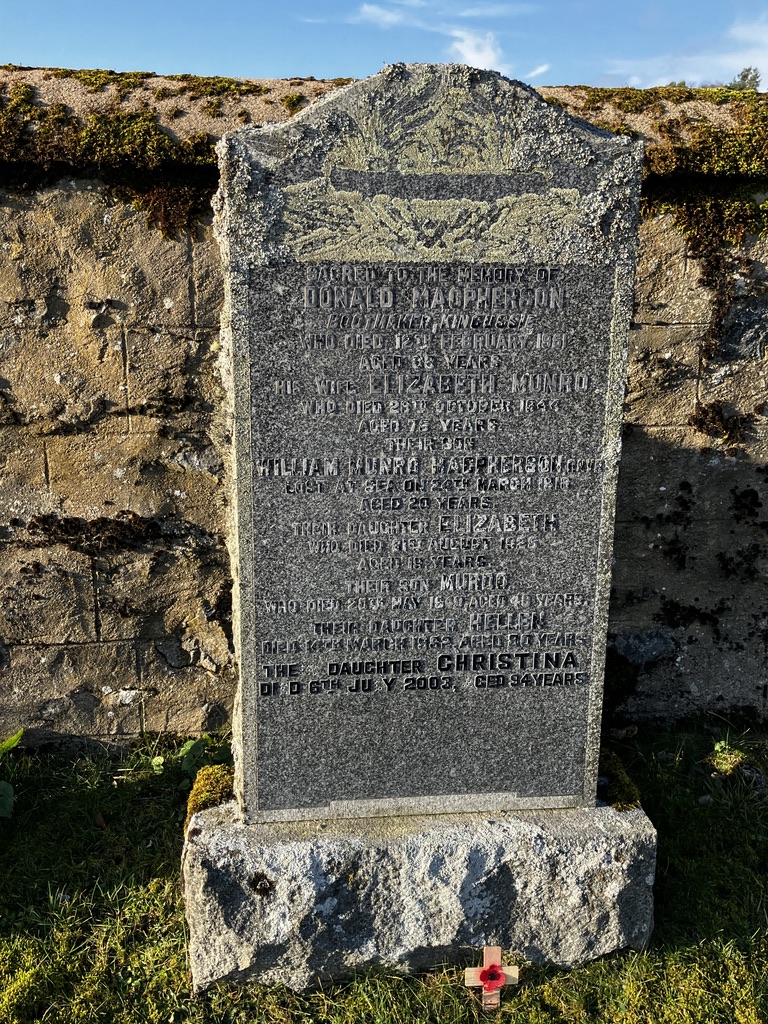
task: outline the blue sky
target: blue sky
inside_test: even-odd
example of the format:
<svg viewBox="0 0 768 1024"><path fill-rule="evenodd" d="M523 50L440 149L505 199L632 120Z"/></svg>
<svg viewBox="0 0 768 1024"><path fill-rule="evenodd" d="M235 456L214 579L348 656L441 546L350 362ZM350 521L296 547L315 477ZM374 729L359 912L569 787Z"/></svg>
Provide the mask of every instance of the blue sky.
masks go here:
<svg viewBox="0 0 768 1024"><path fill-rule="evenodd" d="M240 0L62 0L0 0L0 63L255 77L364 77L396 61L459 62L494 69L532 84L653 85L683 79L692 84L729 81L745 66L757 66L768 89L768 0L536 0L516 2L489 0L293 0L287 3Z"/></svg>

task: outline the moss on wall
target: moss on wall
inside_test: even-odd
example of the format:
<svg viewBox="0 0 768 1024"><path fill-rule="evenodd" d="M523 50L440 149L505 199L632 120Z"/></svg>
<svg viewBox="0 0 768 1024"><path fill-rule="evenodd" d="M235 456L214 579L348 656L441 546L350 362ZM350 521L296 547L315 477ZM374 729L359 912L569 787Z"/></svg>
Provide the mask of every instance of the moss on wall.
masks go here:
<svg viewBox="0 0 768 1024"><path fill-rule="evenodd" d="M183 140L175 140L159 125L157 114L153 110L123 111L117 108L105 113L91 112L82 117L70 112L60 103L43 106L37 102L34 86L16 81L5 94L0 95L0 159L11 164L37 164L43 171L59 165L67 165L81 171L103 171L118 168L140 172L172 165L187 167L215 166L215 155L210 138L198 136Z"/></svg>
<svg viewBox="0 0 768 1024"><path fill-rule="evenodd" d="M16 81L0 98L0 159L5 187L24 190L48 184L67 174L101 178L116 196L132 201L147 212L149 223L169 234L190 227L196 216L207 210L217 185L216 161L213 140L203 133L181 140L173 139L160 125L155 110L122 110L117 106L108 112L89 112L82 118L59 103L41 106L31 85Z"/></svg>
<svg viewBox="0 0 768 1024"><path fill-rule="evenodd" d="M139 72L117 73L111 70L103 69L78 70L60 68L51 70L50 75L54 78L71 78L81 83L91 92L100 92L109 86L113 86L121 99L146 83L148 79L157 77L153 72Z"/></svg>
<svg viewBox="0 0 768 1024"><path fill-rule="evenodd" d="M202 131L180 139L170 128L175 112L151 105L179 96L195 102L202 113L218 122L217 133L250 120L248 111L225 112L223 102L271 93L268 85L260 81L178 74L162 78L150 72L117 73L110 70L51 69L44 74L49 80L78 82L89 94L108 94L111 102L107 109L77 112L60 102L44 103L29 81L10 81L0 93L0 159L6 184L13 188L39 187L67 174L96 177L147 212L149 222L168 234L191 226L196 216L208 210L217 182L214 136ZM606 129L647 138L642 208L646 217L669 211L698 254L741 241L746 233L766 234L768 223L768 96L750 91L670 86L641 90L630 88L597 88L578 86L546 98ZM279 104L291 115L312 99L303 92L292 91L279 96ZM152 99L136 109L124 109L123 102L140 90ZM315 82L312 78L294 78L288 86ZM711 113L719 109L728 114L725 121ZM334 79L331 85L344 85L351 79Z"/></svg>
<svg viewBox="0 0 768 1024"><path fill-rule="evenodd" d="M269 93L269 87L258 82L246 81L224 77L212 77L194 76L189 74L169 75L170 80L180 83L178 93L185 93L194 98L209 98L225 96L236 97L251 95L261 95Z"/></svg>
<svg viewBox="0 0 768 1024"><path fill-rule="evenodd" d="M0 68L0 168L4 187L21 192L51 185L64 177L95 178L103 182L114 197L131 202L147 213L148 223L170 237L193 227L200 217L210 214L210 201L219 181L214 146L223 132L245 124L284 119L323 93L353 80L316 81L313 77L270 81L184 74L162 76L143 71L120 73L105 69L35 69L5 65ZM295 91L295 86L304 83L303 92Z"/></svg>
<svg viewBox="0 0 768 1024"><path fill-rule="evenodd" d="M645 217L669 212L697 255L707 255L723 245L739 244L747 234L765 235L768 228L768 96L749 90L737 90L726 87L696 88L673 85L648 89L576 87L556 90L556 96L545 93L548 100L608 131L644 138L646 145L642 206Z"/></svg>

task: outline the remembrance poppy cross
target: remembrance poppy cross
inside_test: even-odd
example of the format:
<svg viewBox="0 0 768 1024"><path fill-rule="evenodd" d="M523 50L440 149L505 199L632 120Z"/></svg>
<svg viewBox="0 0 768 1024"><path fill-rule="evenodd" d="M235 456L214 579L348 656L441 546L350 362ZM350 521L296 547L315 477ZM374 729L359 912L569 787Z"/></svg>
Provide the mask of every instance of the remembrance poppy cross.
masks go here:
<svg viewBox="0 0 768 1024"><path fill-rule="evenodd" d="M483 954L483 968L466 968L465 973L465 987L482 987L482 1008L486 1011L497 1010L500 1006L500 990L506 984L516 984L519 979L518 967L502 966L501 946L485 946Z"/></svg>

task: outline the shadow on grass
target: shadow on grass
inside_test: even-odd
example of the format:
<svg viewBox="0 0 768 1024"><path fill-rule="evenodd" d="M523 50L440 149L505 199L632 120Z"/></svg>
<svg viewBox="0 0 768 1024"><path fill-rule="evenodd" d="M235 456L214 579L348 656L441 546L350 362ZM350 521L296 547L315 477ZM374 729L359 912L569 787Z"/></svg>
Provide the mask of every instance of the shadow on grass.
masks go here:
<svg viewBox="0 0 768 1024"><path fill-rule="evenodd" d="M641 791L642 806L658 830L658 854L655 893L656 924L653 943L676 949L708 938L747 944L757 935L765 934L768 923L768 732L754 728L745 719L727 723L721 717L682 724L674 728L645 728L632 744L625 744L619 753ZM711 761L717 747L735 750L744 755L744 766L729 776L719 775Z"/></svg>
<svg viewBox="0 0 768 1024"><path fill-rule="evenodd" d="M163 761L152 765L153 758L163 757L157 748L120 757L94 747L70 755L56 750L18 751L4 763L4 773L15 789L13 819L0 822L0 936L20 927L27 933L47 923L47 911L52 904L67 905L77 893L97 888L107 892L128 882L141 883L157 877L176 877L182 842L181 830L186 794L179 788L184 778L168 747ZM98 898L93 905L94 920L99 920Z"/></svg>
<svg viewBox="0 0 768 1024"><path fill-rule="evenodd" d="M301 995L276 987L215 987L199 1000L190 997L185 954L185 933L179 883L186 780L177 746L154 742L121 757L94 749L70 755L54 751L16 752L4 762L4 773L17 791L14 819L0 822L0 1019L15 1024L44 1020L63 1024L165 1022L199 1024L348 1024L390 1022L447 1024L483 1020L476 997L465 990L460 966L411 979L378 970ZM521 1024L738 1020L763 1020L768 998L768 948L763 937L768 923L768 801L758 782L768 775L768 734L715 722L697 722L673 729L648 728L616 750L641 791L644 807L659 831L655 934L649 952L620 954L569 972L527 966L520 987L505 993L500 1017ZM717 741L742 751L754 774L714 779L709 758Z"/></svg>

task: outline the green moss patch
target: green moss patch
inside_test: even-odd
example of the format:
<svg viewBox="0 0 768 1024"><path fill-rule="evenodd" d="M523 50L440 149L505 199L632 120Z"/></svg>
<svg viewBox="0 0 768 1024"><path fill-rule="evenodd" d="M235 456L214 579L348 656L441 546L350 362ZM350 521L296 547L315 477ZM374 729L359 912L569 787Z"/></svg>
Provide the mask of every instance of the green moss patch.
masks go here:
<svg viewBox="0 0 768 1024"><path fill-rule="evenodd" d="M165 76L170 80L180 83L180 91L193 98L231 97L235 98L249 95L257 96L269 93L269 88L258 82L251 82L222 77L213 77L195 76L187 74Z"/></svg>
<svg viewBox="0 0 768 1024"><path fill-rule="evenodd" d="M39 105L33 86L17 81L0 100L0 161L5 187L23 189L41 187L66 175L99 178L121 198L132 201L147 212L149 222L169 234L190 227L195 218L207 210L219 180L213 141L203 133L184 140L175 140L162 129L155 112L148 108L131 111L116 108L106 112L92 112L81 118L69 112L62 104Z"/></svg>
<svg viewBox="0 0 768 1024"><path fill-rule="evenodd" d="M301 93L288 93L282 97L282 102L286 109L292 114L299 110L306 102L306 97Z"/></svg>
<svg viewBox="0 0 768 1024"><path fill-rule="evenodd" d="M234 774L231 766L220 764L202 766L197 774L188 798L186 819L184 825L185 830L194 814L232 799Z"/></svg>
<svg viewBox="0 0 768 1024"><path fill-rule="evenodd" d="M70 69L53 69L47 77L61 79L72 79L78 81L90 92L102 92L109 86L114 87L121 100L135 90L144 86L148 80L157 77L155 73L149 72L137 72L119 73L105 69L80 70Z"/></svg>

